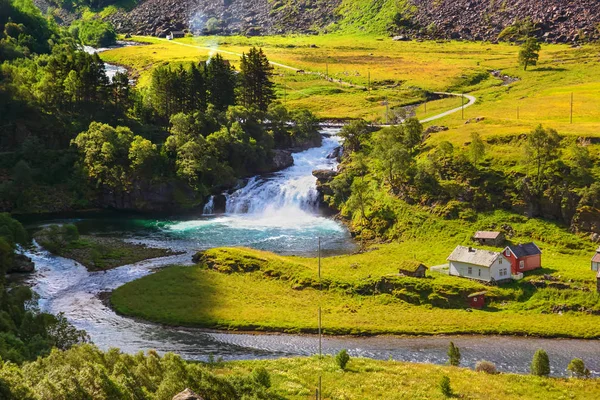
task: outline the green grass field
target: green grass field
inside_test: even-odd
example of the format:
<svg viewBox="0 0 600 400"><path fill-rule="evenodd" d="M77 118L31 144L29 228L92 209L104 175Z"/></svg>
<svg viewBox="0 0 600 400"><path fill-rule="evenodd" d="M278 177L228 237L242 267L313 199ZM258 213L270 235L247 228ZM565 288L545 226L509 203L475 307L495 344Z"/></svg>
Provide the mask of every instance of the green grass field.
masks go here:
<svg viewBox="0 0 600 400"><path fill-rule="evenodd" d="M600 380L592 380L542 378L509 374L489 375L461 368L361 359L351 359L345 371L340 370L331 356L323 359L311 358L282 359L271 361L250 361L227 363L222 366L211 367L213 371L219 374L247 374L258 367L264 367L270 372L272 385L271 390L286 399L309 399L314 398L318 382L318 375L322 376L323 399L342 399L346 400L381 399L397 400L402 399L444 399L437 384L443 375L448 376L457 398L488 400L537 399L541 400L560 399L591 399L600 397Z"/></svg>
<svg viewBox="0 0 600 400"><path fill-rule="evenodd" d="M504 212L487 216L482 216L479 222L470 227L459 221L448 221L430 216L424 224L405 233L405 239L397 243L378 245L361 254L325 258L322 263L322 282L317 281L317 259L278 256L270 253L248 249L213 249L205 252L199 267L171 267L117 289L112 296L112 304L118 312L162 323L228 329L297 332L315 332L317 328L316 310L320 304L324 309L324 329L327 334L427 334L454 333L505 334L593 338L600 336L596 317L580 310L598 310L600 296L593 291L595 274L590 270L589 260L595 248L592 244L549 223L512 217L511 224L518 234L513 241L532 237L544 251L543 269L527 276L525 280L507 285L489 288L479 283L434 272L426 279L396 277L398 264L403 260L416 259L430 266L442 264L457 244L468 244L472 229L490 226L509 217ZM529 281L540 279L542 274L551 274L571 288L559 291L551 288L535 289ZM467 295L483 290L488 292L487 309L467 313ZM567 307L564 313L553 313L555 306ZM433 232L438 232L432 240L424 240ZM319 292L321 282L325 290Z"/></svg>

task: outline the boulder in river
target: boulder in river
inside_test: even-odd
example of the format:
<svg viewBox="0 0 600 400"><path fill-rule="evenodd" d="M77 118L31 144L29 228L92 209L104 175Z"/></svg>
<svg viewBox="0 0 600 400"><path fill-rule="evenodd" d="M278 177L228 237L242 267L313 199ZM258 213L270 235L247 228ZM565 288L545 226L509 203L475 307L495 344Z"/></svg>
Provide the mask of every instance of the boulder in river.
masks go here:
<svg viewBox="0 0 600 400"><path fill-rule="evenodd" d="M205 400L201 396L195 393L189 389L185 389L184 391L174 396L172 400Z"/></svg>
<svg viewBox="0 0 600 400"><path fill-rule="evenodd" d="M7 271L10 273L30 273L34 272L35 266L32 259L22 254L16 254L14 260L12 267Z"/></svg>
<svg viewBox="0 0 600 400"><path fill-rule="evenodd" d="M262 170L258 171L260 173L267 173L280 171L284 169L288 168L294 165L294 160L291 152L286 150L281 150L277 149L273 151L273 158L271 164Z"/></svg>

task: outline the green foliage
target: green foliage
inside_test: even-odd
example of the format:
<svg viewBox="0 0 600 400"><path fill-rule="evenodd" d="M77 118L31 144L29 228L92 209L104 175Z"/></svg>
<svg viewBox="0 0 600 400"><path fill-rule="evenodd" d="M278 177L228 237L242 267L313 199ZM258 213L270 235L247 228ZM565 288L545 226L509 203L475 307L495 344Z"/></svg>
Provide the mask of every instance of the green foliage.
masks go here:
<svg viewBox="0 0 600 400"><path fill-rule="evenodd" d="M240 64L239 85L241 103L248 108L255 106L261 111L266 112L275 98L274 85L272 78L274 69L270 64L262 49L258 49L254 47L249 50L248 54L243 53Z"/></svg>
<svg viewBox="0 0 600 400"><path fill-rule="evenodd" d="M590 371L585 366L585 364L582 359L576 358L572 360L571 361L567 368L570 374L574 377L580 378L589 377L590 375Z"/></svg>
<svg viewBox="0 0 600 400"><path fill-rule="evenodd" d="M78 38L83 44L94 47L107 47L115 44L117 36L115 29L110 22L105 22L98 18L93 18L91 19L83 19L73 22L69 30L73 36Z"/></svg>
<svg viewBox="0 0 600 400"><path fill-rule="evenodd" d="M450 383L450 379L448 376L444 375L440 378L438 385L439 389L443 396L447 398L454 397L454 393Z"/></svg>
<svg viewBox="0 0 600 400"><path fill-rule="evenodd" d="M550 364L548 355L542 348L536 351L533 357L530 370L532 375L541 376L548 376L551 372L550 368Z"/></svg>
<svg viewBox="0 0 600 400"><path fill-rule="evenodd" d="M456 346L455 346L453 342L450 342L447 354L449 359L448 364L452 366L458 366L460 365L461 357L460 349Z"/></svg>
<svg viewBox="0 0 600 400"><path fill-rule="evenodd" d="M358 121L353 121L343 127L339 134L344 140L344 147L345 151L349 152L358 152L361 147L361 140L365 137L370 133L369 127L367 122L363 120L356 120Z"/></svg>
<svg viewBox="0 0 600 400"><path fill-rule="evenodd" d="M340 369L345 370L347 365L350 360L350 357L346 349L341 349L336 355L335 359L336 363Z"/></svg>
<svg viewBox="0 0 600 400"><path fill-rule="evenodd" d="M519 64L524 67L522 68L526 71L529 66L536 66L539 59L539 53L541 49L541 46L536 37L530 37L526 39L521 47L519 54Z"/></svg>
<svg viewBox="0 0 600 400"><path fill-rule="evenodd" d="M251 375L253 380L258 384L263 387L267 389L271 387L271 377L268 371L263 367L258 367L253 370Z"/></svg>
<svg viewBox="0 0 600 400"><path fill-rule="evenodd" d="M485 145L479 134L474 132L471 136L471 142L469 145L469 151L472 162L476 165L478 165L485 155Z"/></svg>

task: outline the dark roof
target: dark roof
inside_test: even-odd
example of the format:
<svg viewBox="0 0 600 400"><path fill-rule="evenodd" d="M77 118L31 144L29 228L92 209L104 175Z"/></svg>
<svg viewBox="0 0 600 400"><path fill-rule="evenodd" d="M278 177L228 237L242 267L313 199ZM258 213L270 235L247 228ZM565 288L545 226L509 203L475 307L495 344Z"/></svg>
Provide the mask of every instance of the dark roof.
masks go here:
<svg viewBox="0 0 600 400"><path fill-rule="evenodd" d="M481 231L477 231L474 237L476 239L497 239L501 234L501 232Z"/></svg>
<svg viewBox="0 0 600 400"><path fill-rule="evenodd" d="M535 243L531 242L531 243L522 244L518 245L509 245L508 247L513 254L518 258L526 257L534 255L538 255L542 254L541 250L537 246Z"/></svg>

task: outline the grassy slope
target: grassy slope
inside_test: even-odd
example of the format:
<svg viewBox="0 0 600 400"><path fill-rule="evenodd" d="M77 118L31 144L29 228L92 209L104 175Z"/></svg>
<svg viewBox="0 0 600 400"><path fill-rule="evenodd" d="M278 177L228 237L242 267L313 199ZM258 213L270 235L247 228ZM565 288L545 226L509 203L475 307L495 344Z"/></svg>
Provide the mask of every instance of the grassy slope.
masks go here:
<svg viewBox="0 0 600 400"><path fill-rule="evenodd" d="M227 363L221 367L215 367L215 372L223 374L239 373L247 374L257 367L265 367L271 374L272 390L286 399L306 399L313 398L319 375L322 376L323 399L361 400L366 399L443 399L438 386L439 381L443 375L449 376L452 387L458 397L469 399L492 399L496 400L529 399L547 400L554 399L591 399L600 397L600 380L560 379L552 379L508 374L488 375L460 368L360 359L351 359L345 373L338 368L331 357L327 357L320 361L316 358L281 359L273 361L250 361Z"/></svg>
<svg viewBox="0 0 600 400"><path fill-rule="evenodd" d="M208 252L214 271L198 267L180 267L170 268L117 289L112 298L113 305L119 312L159 322L221 328L296 331L316 331L315 311L320 303L324 306L325 332L360 334L389 333L424 334L447 333L477 333L530 334L544 336L600 337L597 317L578 312L569 312L559 315L551 312L555 305L596 309L600 299L593 291L583 292L581 288L592 289L595 275L589 269L589 258L594 246L550 224L534 220L526 220L500 213L481 217L478 223L470 227L459 221L447 221L416 212L414 208L406 224L416 227L405 231L403 242L384 245L367 253L324 259L322 273L325 290L322 295L316 290L317 260L297 257L284 257L249 249L216 249ZM482 228L508 220L519 234L514 241L533 237L544 250L544 269L527 277L525 281L489 290L490 303L485 311L465 312L464 295L485 289L481 284L433 272L429 279L398 278L396 292L372 296L365 290L381 277L396 273L397 261L415 258L431 266L441 264L457 244L468 244L472 229ZM559 291L552 289L534 289L526 281L539 278L539 274L552 274L571 284L574 289ZM447 298L453 309L442 308L435 295Z"/></svg>

